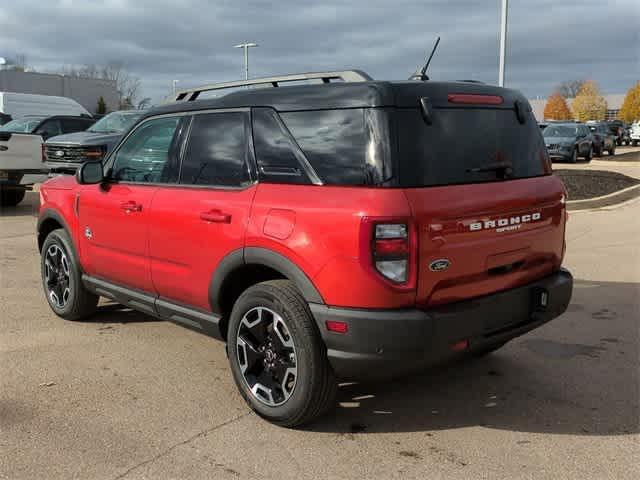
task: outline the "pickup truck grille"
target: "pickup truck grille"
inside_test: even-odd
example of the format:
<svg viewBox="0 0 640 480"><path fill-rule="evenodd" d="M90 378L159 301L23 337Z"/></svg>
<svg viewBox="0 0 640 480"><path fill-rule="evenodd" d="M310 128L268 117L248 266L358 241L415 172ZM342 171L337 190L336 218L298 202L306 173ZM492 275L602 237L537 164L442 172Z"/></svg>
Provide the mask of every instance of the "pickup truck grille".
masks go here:
<svg viewBox="0 0 640 480"><path fill-rule="evenodd" d="M78 146L65 146L47 145L46 150L47 160L51 162L65 162L78 163L86 160L85 153L88 147ZM91 150L95 151L96 147L92 147Z"/></svg>
<svg viewBox="0 0 640 480"><path fill-rule="evenodd" d="M555 150L559 149L560 145L558 144L548 144L546 145L549 150Z"/></svg>

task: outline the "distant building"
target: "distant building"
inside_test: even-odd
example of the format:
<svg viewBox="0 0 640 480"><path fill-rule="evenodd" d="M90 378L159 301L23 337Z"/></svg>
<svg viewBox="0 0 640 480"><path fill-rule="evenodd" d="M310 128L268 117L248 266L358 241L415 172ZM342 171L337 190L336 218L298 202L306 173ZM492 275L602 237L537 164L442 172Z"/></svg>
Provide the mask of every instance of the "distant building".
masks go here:
<svg viewBox="0 0 640 480"><path fill-rule="evenodd" d="M603 95L607 103L607 109L606 120L612 120L618 118L618 115L625 97L625 94L614 94L610 95ZM544 121L544 109L547 101L546 97L542 99L538 98L529 100L530 102L535 116L538 121ZM571 106L573 99L567 99L569 106Z"/></svg>
<svg viewBox="0 0 640 480"><path fill-rule="evenodd" d="M95 113L100 95L104 98L108 111L113 111L119 109L119 98L115 81L89 78L77 78L54 74L49 74L8 70L0 70L0 91L61 96L71 98L78 102L90 112Z"/></svg>

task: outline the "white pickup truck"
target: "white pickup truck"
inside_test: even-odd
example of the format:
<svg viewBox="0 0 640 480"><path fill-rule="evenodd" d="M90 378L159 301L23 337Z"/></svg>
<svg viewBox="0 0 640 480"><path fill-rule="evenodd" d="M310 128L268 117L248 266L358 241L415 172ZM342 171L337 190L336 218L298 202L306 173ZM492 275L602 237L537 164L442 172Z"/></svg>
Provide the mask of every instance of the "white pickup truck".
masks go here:
<svg viewBox="0 0 640 480"><path fill-rule="evenodd" d="M55 96L9 92L0 92L0 206L15 206L24 198L26 190L31 188L32 184L45 180L47 176L48 168L43 162L42 147L43 141L58 135L86 130L94 121L88 111L73 99Z"/></svg>
<svg viewBox="0 0 640 480"><path fill-rule="evenodd" d="M640 142L640 121L636 121L631 125L630 130L630 138L633 146L637 146Z"/></svg>
<svg viewBox="0 0 640 480"><path fill-rule="evenodd" d="M43 158L43 141L57 135L85 130L95 122L91 117L67 116L57 115L48 117L28 116L11 121L0 127L0 206L14 206L21 202L25 195L26 190L32 189L32 184L46 180L48 171Z"/></svg>

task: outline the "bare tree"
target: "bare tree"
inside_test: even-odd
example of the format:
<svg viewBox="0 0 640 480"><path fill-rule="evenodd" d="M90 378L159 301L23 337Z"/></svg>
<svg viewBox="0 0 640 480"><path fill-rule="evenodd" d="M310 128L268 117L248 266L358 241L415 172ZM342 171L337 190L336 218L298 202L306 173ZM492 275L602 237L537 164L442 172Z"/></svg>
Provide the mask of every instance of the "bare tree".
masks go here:
<svg viewBox="0 0 640 480"><path fill-rule="evenodd" d="M557 90L563 97L568 98L575 98L585 82L585 80L569 80L561 83Z"/></svg>
<svg viewBox="0 0 640 480"><path fill-rule="evenodd" d="M95 78L113 81L115 82L119 97L119 108L124 109L134 108L136 101L140 94L141 88L141 84L140 79L130 73L121 62L112 62L105 65L101 65L89 64L78 67L74 66L63 67L61 73L68 76L79 78Z"/></svg>
<svg viewBox="0 0 640 480"><path fill-rule="evenodd" d="M151 98L149 97L145 97L137 103L137 107L135 107L139 110L143 110L150 107L151 105Z"/></svg>

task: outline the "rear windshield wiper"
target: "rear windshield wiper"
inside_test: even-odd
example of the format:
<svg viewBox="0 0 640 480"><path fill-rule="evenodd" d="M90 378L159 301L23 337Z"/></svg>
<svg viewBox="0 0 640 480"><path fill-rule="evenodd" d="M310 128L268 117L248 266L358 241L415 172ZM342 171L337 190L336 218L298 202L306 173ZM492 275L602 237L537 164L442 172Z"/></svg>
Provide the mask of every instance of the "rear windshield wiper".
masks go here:
<svg viewBox="0 0 640 480"><path fill-rule="evenodd" d="M509 178L513 176L513 165L508 162L498 162L496 163L491 163L480 167L467 169L467 173L473 173L496 172L500 178Z"/></svg>

